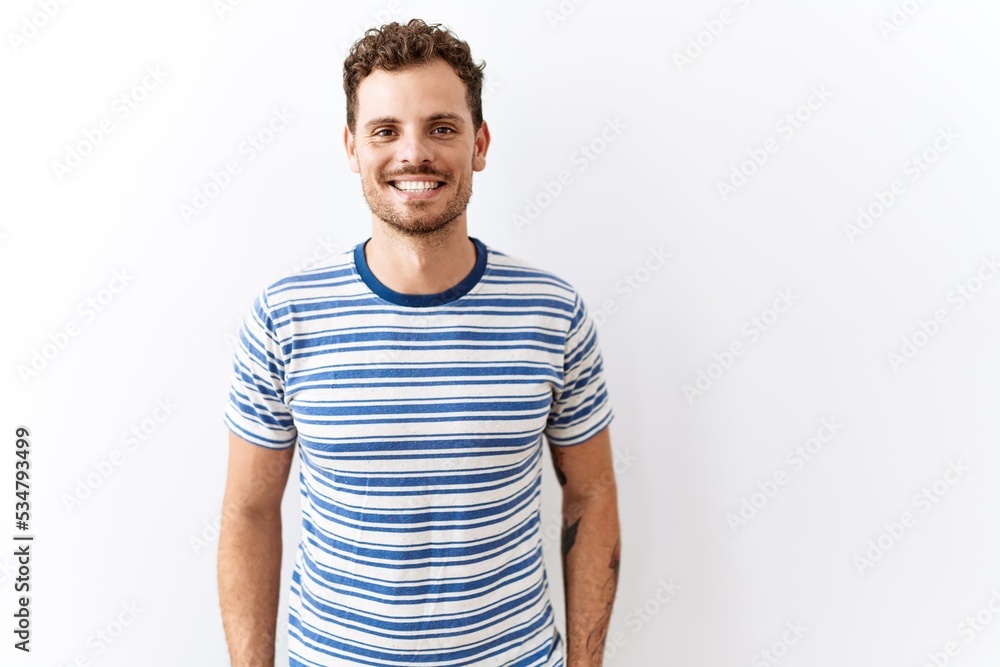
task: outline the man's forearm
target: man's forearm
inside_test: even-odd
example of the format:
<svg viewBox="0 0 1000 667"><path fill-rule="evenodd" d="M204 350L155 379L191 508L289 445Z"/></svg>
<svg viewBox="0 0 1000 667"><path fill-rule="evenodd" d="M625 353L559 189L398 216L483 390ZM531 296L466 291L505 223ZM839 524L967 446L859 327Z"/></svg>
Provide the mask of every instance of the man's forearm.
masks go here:
<svg viewBox="0 0 1000 667"><path fill-rule="evenodd" d="M617 589L620 553L620 534L615 487L613 483L608 487L583 498L564 497L562 551L567 627L567 667L600 667L603 663L603 655L614 601Z"/></svg>
<svg viewBox="0 0 1000 667"><path fill-rule="evenodd" d="M218 580L221 611L232 667L273 667L282 545L280 512L261 516L238 512L230 516L224 514L220 535L218 562Z"/></svg>

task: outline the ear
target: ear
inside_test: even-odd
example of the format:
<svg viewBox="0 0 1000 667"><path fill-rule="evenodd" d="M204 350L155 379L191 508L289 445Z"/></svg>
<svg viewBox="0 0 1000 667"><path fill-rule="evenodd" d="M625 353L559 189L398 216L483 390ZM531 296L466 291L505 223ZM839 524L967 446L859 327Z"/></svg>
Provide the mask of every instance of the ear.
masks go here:
<svg viewBox="0 0 1000 667"><path fill-rule="evenodd" d="M345 124L344 131L344 143L350 169L356 173L360 173L360 167L356 150L356 142L354 136L350 131L349 127Z"/></svg>
<svg viewBox="0 0 1000 667"><path fill-rule="evenodd" d="M487 124L484 120L476 135L473 160L473 167L474 171L482 171L486 165L486 155L490 142L490 132Z"/></svg>

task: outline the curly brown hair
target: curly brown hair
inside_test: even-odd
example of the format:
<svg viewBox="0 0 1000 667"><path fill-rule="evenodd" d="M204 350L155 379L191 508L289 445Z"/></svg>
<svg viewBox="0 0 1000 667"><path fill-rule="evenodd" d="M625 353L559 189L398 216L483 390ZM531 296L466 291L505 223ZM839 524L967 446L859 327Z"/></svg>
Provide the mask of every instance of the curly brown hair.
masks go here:
<svg viewBox="0 0 1000 667"><path fill-rule="evenodd" d="M477 65L472 58L470 47L453 33L439 24L428 24L418 18L414 18L404 25L395 22L384 25L380 28L370 28L361 39L354 43L344 63L344 88L346 96L347 124L351 133L355 133L358 104L357 89L361 81L375 69L394 71L440 59L448 63L466 86L466 98L471 112L474 128L477 132L483 121L481 94L485 61Z"/></svg>

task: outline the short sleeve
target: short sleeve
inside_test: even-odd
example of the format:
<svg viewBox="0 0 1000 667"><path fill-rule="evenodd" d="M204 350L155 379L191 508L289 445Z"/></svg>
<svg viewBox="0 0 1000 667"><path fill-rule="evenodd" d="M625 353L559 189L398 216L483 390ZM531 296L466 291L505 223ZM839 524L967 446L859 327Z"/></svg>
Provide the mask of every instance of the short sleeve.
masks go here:
<svg viewBox="0 0 1000 667"><path fill-rule="evenodd" d="M256 297L239 330L234 350L232 375L228 400L224 413L224 421L231 431L251 443L272 449L284 449L296 444L297 433L292 416L284 401L285 364L268 303L266 290Z"/></svg>
<svg viewBox="0 0 1000 667"><path fill-rule="evenodd" d="M613 414L605 382L602 356L597 335L597 329L581 297L576 293L572 318L565 342L563 365L563 387L554 397L544 433L550 444L561 446L575 445L587 440L613 422Z"/></svg>

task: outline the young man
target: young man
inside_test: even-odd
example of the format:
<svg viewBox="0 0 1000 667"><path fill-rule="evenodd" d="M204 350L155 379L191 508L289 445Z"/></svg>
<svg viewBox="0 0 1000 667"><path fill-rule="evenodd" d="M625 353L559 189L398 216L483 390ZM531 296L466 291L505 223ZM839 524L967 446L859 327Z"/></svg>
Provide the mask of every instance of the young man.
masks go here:
<svg viewBox="0 0 1000 667"><path fill-rule="evenodd" d="M367 32L344 61L347 101L346 154L372 212L372 238L310 270L275 282L258 295L241 328L225 421L230 432L230 460L219 549L219 589L224 624L233 667L272 666L281 553L280 503L297 442L303 527L291 584L288 647L291 665L600 665L619 574L619 529L609 430L612 417L595 326L572 285L468 236L466 214L474 171L484 170L490 134L481 112L482 65L473 63L468 45L443 28L415 20ZM567 618L567 646L555 628L543 558L539 504L543 434L548 442L563 494L562 556Z"/></svg>

